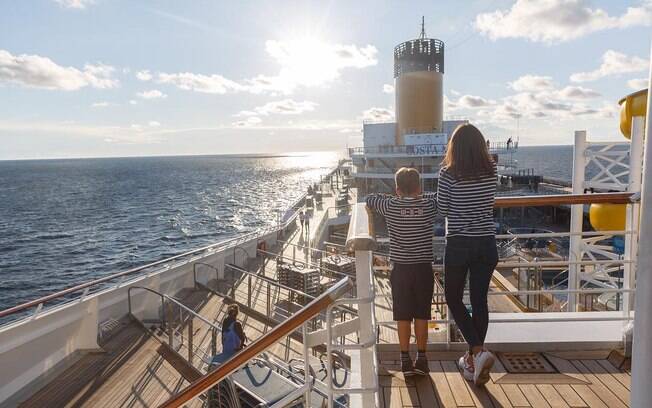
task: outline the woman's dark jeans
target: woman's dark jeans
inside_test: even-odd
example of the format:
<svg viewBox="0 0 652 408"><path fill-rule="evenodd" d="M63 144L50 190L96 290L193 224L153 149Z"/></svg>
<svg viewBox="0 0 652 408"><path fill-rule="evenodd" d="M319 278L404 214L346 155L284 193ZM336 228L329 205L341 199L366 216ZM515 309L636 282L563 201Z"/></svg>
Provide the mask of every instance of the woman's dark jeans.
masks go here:
<svg viewBox="0 0 652 408"><path fill-rule="evenodd" d="M498 256L495 237L490 235L485 237L448 237L446 241L445 258L445 295L449 310L470 348L483 345L486 336L488 325L488 315L487 294L491 278L498 261ZM472 317L463 303L463 296L467 275L470 271L469 283L472 312Z"/></svg>

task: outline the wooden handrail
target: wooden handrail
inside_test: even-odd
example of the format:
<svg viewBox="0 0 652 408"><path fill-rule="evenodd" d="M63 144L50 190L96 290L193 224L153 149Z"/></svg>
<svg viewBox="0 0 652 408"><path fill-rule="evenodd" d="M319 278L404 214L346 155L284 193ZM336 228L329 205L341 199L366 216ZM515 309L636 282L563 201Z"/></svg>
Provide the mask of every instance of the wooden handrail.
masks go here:
<svg viewBox="0 0 652 408"><path fill-rule="evenodd" d="M548 195L522 196L496 197L494 208L543 206L588 204L597 203L602 203L623 204L630 203L632 193L626 192L618 192L614 193L572 194ZM367 209L365 203L357 203L353 209L346 242L346 248L349 250L371 250L375 249L375 238L372 230L373 224Z"/></svg>
<svg viewBox="0 0 652 408"><path fill-rule="evenodd" d="M208 390L243 365L264 351L270 346L285 336L291 333L303 324L333 303L348 291L354 287L351 278L343 278L329 289L282 323L236 354L216 369L204 375L161 405L160 408L170 408L179 407Z"/></svg>

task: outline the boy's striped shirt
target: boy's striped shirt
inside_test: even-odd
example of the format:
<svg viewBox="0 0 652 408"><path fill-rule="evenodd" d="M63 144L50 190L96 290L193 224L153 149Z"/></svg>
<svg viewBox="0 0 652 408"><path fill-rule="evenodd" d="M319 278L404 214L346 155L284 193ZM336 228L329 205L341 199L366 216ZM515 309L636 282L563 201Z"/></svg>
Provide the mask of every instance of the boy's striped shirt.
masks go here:
<svg viewBox="0 0 652 408"><path fill-rule="evenodd" d="M493 210L496 193L496 171L495 166L493 174L474 179L468 179L458 180L443 167L439 175L437 197L439 215L446 217L446 236L490 236L495 235L496 228L494 223Z"/></svg>
<svg viewBox="0 0 652 408"><path fill-rule="evenodd" d="M427 193L417 198L399 197L384 195L369 195L366 200L367 206L385 217L390 239L390 260L396 263L407 264L428 263L433 261L433 249L432 244L434 219L436 214L437 205L436 194L432 193Z"/></svg>

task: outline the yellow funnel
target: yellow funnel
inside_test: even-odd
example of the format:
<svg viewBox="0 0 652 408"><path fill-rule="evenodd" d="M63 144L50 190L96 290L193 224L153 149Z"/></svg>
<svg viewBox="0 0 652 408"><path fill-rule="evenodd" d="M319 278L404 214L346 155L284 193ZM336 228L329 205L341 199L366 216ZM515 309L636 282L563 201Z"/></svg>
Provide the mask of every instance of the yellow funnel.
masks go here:
<svg viewBox="0 0 652 408"><path fill-rule="evenodd" d="M632 117L639 116L646 116L646 110L647 96L648 90L644 89L626 96L618 102L621 106L620 119L620 129L625 138L631 139L631 135Z"/></svg>

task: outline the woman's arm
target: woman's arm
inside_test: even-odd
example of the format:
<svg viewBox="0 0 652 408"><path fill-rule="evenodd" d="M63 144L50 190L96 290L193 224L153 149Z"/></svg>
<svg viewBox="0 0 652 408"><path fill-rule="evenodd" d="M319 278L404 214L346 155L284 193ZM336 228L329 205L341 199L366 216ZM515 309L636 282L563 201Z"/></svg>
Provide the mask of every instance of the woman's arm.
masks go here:
<svg viewBox="0 0 652 408"><path fill-rule="evenodd" d="M444 217L448 216L449 205L450 199L450 193L451 181L450 177L443 167L440 171L439 176L437 192L437 210L440 215Z"/></svg>

